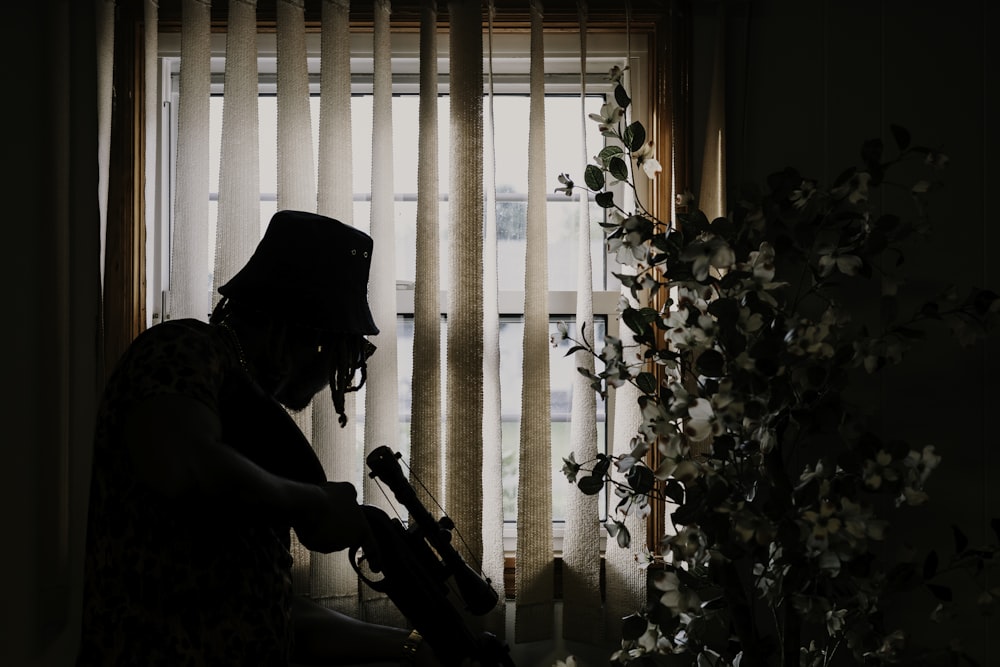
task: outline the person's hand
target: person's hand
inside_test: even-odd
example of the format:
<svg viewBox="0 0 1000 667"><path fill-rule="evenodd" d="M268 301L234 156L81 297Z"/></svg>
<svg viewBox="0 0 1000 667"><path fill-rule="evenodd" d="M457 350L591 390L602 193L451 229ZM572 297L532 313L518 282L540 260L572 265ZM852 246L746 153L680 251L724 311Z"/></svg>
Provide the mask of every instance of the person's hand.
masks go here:
<svg viewBox="0 0 1000 667"><path fill-rule="evenodd" d="M326 482L318 487L313 501L303 513L301 520L293 526L300 541L308 550L324 553L337 551L367 543L369 539L369 528L360 506L357 502L357 492L352 484L345 482Z"/></svg>

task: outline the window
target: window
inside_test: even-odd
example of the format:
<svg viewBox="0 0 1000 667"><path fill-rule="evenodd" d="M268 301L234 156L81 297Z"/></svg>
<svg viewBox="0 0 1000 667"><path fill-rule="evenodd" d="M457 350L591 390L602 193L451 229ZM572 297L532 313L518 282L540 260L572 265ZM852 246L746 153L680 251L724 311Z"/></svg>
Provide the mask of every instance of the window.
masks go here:
<svg viewBox="0 0 1000 667"><path fill-rule="evenodd" d="M494 95L500 307L504 474L505 545L512 549L516 515L517 463L520 412L520 369L527 186L524 162L528 132L528 36L520 33L494 36ZM548 189L549 299L552 332L558 321L574 319L576 282L575 251L566 252L568 239L576 249L577 201L555 192L559 172L570 172L582 181L581 159L578 37L574 35L552 35L552 49L546 44L546 107L547 168L552 183ZM408 450L413 328L412 324L416 190L417 91L414 58L394 58L393 98L395 203L400 406L399 449ZM560 473L561 459L569 453L569 409L575 368L566 343L551 351L553 516L558 551L565 494L576 492ZM259 36L261 180L261 232L276 209L277 177L274 158L276 118L274 36ZM371 75L354 75L352 84L354 224L366 230L370 206L370 166L364 149L371 144ZM157 298L169 290L169 237L173 195L169 178L160 191L158 222L152 234L155 251L148 273L150 324L163 319L165 299ZM591 223L595 318L598 337L617 334L618 286L608 267L601 230ZM166 138L161 150L172 166L178 92L179 36L167 33L160 36L162 136ZM214 243L214 224L217 207L224 59L214 55L225 53L224 35L213 35L212 86L210 133L212 167L209 244ZM602 35L596 53L588 58L587 111L595 114L613 90L602 74L621 61L627 45L624 35ZM448 132L447 65L441 64L442 94L439 98L441 184L447 184ZM352 71L371 72L370 36L356 35L357 66ZM313 129L318 132L318 67L318 59L310 57ZM609 412L598 400L600 447L609 447ZM448 257L448 200L441 197L442 257ZM402 53L416 53L416 35L397 34L392 45ZM604 142L595 123L587 123L589 155L596 154ZM592 204L592 220L598 220L604 211ZM447 262L443 262L441 284L447 285ZM642 58L632 61L634 71L642 68ZM363 412L364 400L359 396L358 410ZM211 286L211 266L205 268Z"/></svg>

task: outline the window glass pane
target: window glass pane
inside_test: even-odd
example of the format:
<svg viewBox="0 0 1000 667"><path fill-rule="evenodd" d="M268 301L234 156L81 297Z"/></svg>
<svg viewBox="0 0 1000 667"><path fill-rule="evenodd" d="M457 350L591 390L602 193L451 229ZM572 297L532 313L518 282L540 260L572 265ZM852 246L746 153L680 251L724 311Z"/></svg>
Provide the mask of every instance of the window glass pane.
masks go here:
<svg viewBox="0 0 1000 667"><path fill-rule="evenodd" d="M500 325L500 356L504 521L516 522L518 467L521 411L521 391L523 318L504 317ZM567 494L575 491L561 472L562 460L573 450L570 438L570 419L574 380L578 374L574 357L565 355L572 343L565 340L550 349L550 378L552 425L552 464L553 516L556 521L564 520ZM413 322L412 317L400 317L397 322L400 427L399 432L399 450L408 455L410 443L409 428L412 402ZM599 398L597 404L598 451L606 451L605 405ZM598 348L603 345L606 328L603 318L595 321L595 336ZM359 459L362 449L363 393L358 397ZM567 320L572 338L576 336L576 327L566 318L552 318L549 332L555 335L559 319ZM446 396L446 376L442 369L442 396ZM447 324L442 322L442 346L445 345Z"/></svg>

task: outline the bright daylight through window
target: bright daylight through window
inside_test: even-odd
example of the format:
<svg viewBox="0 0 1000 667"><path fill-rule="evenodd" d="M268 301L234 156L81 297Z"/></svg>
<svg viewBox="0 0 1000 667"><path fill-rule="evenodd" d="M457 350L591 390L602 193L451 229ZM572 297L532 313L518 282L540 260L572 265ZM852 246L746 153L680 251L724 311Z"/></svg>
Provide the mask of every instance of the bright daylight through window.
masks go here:
<svg viewBox="0 0 1000 667"><path fill-rule="evenodd" d="M517 470L521 385L521 350L527 199L528 78L527 35L497 35L494 44L501 54L493 61L495 133L501 365L504 514L511 536L516 518ZM578 36L561 35L546 62L546 169L551 174L547 212L551 332L559 321L572 322L575 309L578 190L572 199L556 191L560 171L582 175L581 114ZM412 59L394 58L393 136L396 244L397 324L400 416L398 449L407 453L409 445L410 377L412 371L414 251L416 230L418 102ZM570 453L569 420L573 379L577 374L572 356L566 357L569 341L551 349L552 484L557 543L566 495L575 491L560 471L562 458ZM276 108L273 55L266 55L268 35L261 35L259 118L260 122L261 232L276 210ZM371 144L371 75L357 75L352 86L354 224L368 232L371 192L371 167L367 152ZM617 335L616 311L619 289L608 265L600 226L590 224L597 346L606 334ZM178 46L169 35L161 35L161 89L163 137L174 136L178 95ZM604 76L612 64L620 64L625 47L624 36L602 35L606 57L588 65L586 112L595 114L613 90ZM218 194L219 147L221 134L223 58L214 57L210 131L211 196L209 244L213 243ZM160 222L152 234L154 253L148 277L153 325L164 317L161 295L168 291L169 225ZM449 108L446 85L447 62L441 62L442 90L439 98L440 183L447 188ZM441 248L441 285L448 285L449 228L448 199L444 192L440 200ZM608 406L598 400L599 448L609 447ZM596 155L604 141L595 122L586 122L588 155ZM159 219L170 220L173 197L168 183L160 187ZM311 72L313 131L318 133L318 72ZM371 56L358 56L358 71L371 73ZM592 204L592 221L601 220L604 210ZM359 396L357 422L363 424L364 399ZM406 45L413 35L402 35L394 42ZM319 62L310 57L310 70Z"/></svg>

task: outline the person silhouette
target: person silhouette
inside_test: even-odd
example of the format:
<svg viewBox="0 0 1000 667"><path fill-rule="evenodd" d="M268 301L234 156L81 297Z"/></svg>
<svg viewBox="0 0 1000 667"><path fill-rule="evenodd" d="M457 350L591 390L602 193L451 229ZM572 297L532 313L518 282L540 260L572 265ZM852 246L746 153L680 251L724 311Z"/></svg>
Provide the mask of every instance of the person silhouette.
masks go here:
<svg viewBox="0 0 1000 667"><path fill-rule="evenodd" d="M328 553L367 543L371 536L352 483L328 481L322 466L288 412L305 409L319 391L329 386L341 426L346 423L344 396L365 384L366 361L375 349L365 336L378 334L366 297L373 244L369 235L331 218L301 211L278 211L245 267L219 289L221 299L207 322L191 319L168 320L141 333L126 350L106 385L97 420L88 522L82 628L77 665L253 665L399 663L427 666L438 664L416 631L365 622L331 610L292 592L291 529L307 550Z"/></svg>

